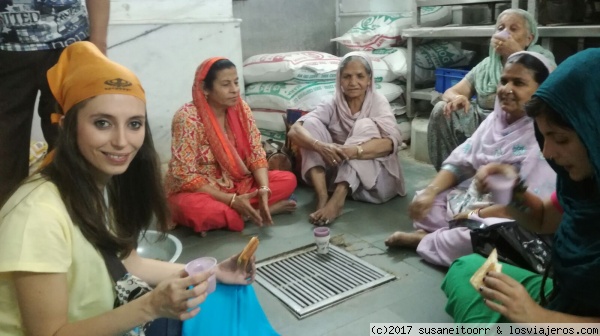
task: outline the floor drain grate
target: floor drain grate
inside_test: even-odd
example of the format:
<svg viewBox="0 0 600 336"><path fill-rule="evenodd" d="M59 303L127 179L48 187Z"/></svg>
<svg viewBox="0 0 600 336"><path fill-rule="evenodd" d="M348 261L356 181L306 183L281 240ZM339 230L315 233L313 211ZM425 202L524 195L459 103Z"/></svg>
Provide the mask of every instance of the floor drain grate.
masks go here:
<svg viewBox="0 0 600 336"><path fill-rule="evenodd" d="M291 252L287 252L283 254L258 263L256 281L285 303L292 312L300 319L320 311L369 289L395 279L396 277L331 244L327 255L317 254L315 244Z"/></svg>

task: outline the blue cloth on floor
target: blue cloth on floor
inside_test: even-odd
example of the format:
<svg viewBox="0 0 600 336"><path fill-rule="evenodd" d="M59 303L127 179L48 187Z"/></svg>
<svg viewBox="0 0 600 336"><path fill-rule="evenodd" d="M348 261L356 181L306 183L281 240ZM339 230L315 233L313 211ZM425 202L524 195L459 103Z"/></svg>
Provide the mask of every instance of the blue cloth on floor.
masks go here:
<svg viewBox="0 0 600 336"><path fill-rule="evenodd" d="M225 336L265 336L278 335L270 324L257 298L252 285L226 285L218 283L215 292L208 295L206 300L200 305L201 311L194 318L184 321L182 336L214 335Z"/></svg>

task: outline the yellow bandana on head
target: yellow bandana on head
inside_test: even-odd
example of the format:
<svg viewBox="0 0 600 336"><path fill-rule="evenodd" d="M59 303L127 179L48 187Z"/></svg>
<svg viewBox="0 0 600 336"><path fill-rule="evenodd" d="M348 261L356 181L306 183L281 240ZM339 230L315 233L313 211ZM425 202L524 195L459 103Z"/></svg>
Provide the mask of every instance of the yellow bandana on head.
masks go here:
<svg viewBox="0 0 600 336"><path fill-rule="evenodd" d="M93 43L84 41L71 44L62 52L57 63L47 71L47 77L50 89L65 114L75 105L89 98L105 94L121 94L134 96L146 102L144 91L139 80L135 74L125 67L108 59ZM46 167L53 159L55 152L54 150L46 155L39 169ZM58 123L62 114L54 113L51 118L54 123Z"/></svg>
<svg viewBox="0 0 600 336"><path fill-rule="evenodd" d="M58 60L57 64L48 70L47 75L49 86L54 96L64 113L68 112L74 105L89 98L104 94L122 94L134 96L146 102L144 91L136 75L124 66L110 60L91 42L82 41L74 43L65 48Z"/></svg>

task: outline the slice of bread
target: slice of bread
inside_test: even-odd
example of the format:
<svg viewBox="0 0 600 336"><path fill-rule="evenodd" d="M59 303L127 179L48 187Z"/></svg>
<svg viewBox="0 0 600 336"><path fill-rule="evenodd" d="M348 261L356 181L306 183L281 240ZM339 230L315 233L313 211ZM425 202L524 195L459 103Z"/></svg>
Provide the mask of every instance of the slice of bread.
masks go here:
<svg viewBox="0 0 600 336"><path fill-rule="evenodd" d="M493 249L489 256L482 266L476 271L470 279L470 282L477 291L483 284L483 279L489 271L501 272L502 266L498 261L496 249Z"/></svg>
<svg viewBox="0 0 600 336"><path fill-rule="evenodd" d="M257 250L259 243L258 237L255 236L251 238L251 239L239 256L237 261L238 265L239 266L240 266L244 269L246 269L248 263Z"/></svg>

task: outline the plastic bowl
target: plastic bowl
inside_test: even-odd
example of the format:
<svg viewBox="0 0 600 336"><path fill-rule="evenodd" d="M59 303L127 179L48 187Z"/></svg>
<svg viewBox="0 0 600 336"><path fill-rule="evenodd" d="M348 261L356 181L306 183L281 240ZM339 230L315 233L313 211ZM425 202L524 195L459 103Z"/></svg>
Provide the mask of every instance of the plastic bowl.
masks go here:
<svg viewBox="0 0 600 336"><path fill-rule="evenodd" d="M161 239L161 233L154 230L148 230L139 238L138 243L137 251L140 256L147 258L170 262L173 263L178 259L182 252L182 245L179 239L170 234L166 234L166 237Z"/></svg>

